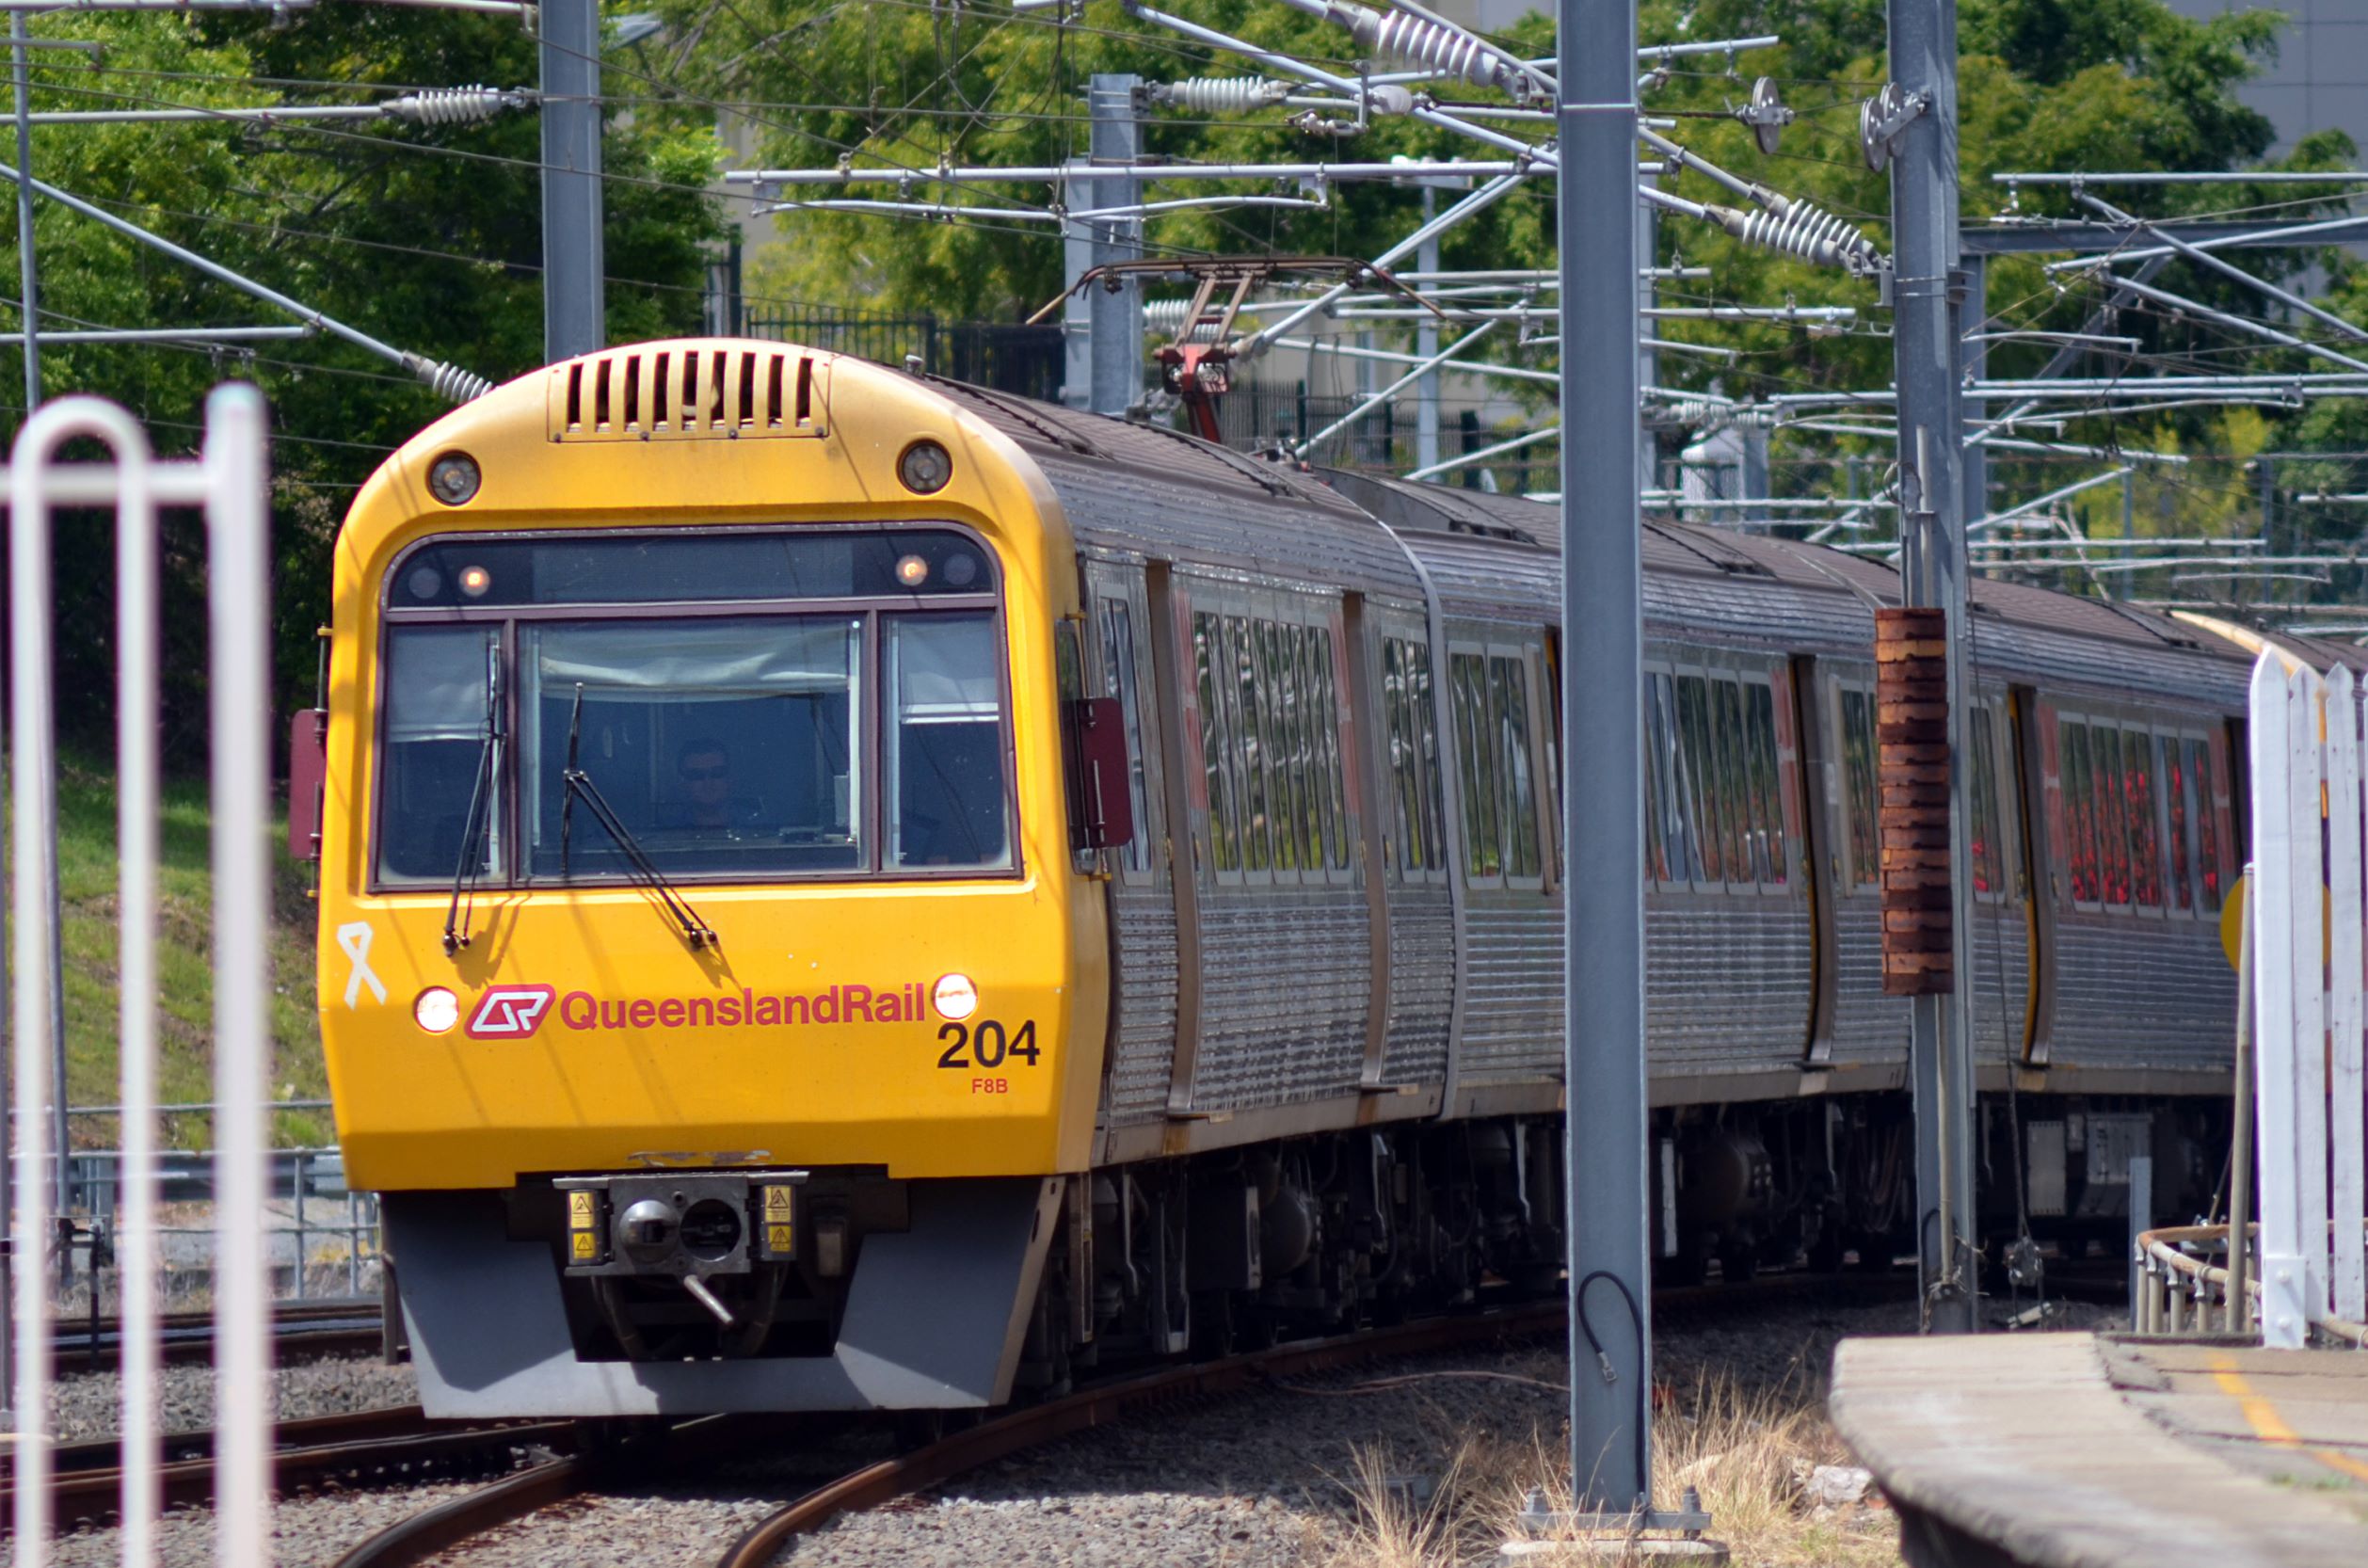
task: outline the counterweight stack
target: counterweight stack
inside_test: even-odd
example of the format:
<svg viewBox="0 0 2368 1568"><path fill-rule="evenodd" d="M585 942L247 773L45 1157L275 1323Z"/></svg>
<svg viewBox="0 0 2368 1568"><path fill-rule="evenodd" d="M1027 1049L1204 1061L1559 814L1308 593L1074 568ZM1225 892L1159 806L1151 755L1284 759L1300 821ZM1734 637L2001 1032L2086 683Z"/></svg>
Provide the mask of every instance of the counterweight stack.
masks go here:
<svg viewBox="0 0 2368 1568"><path fill-rule="evenodd" d="M1936 608L1882 608L1875 613L1884 993L1895 996L1946 994L1952 987L1946 649L1944 612Z"/></svg>

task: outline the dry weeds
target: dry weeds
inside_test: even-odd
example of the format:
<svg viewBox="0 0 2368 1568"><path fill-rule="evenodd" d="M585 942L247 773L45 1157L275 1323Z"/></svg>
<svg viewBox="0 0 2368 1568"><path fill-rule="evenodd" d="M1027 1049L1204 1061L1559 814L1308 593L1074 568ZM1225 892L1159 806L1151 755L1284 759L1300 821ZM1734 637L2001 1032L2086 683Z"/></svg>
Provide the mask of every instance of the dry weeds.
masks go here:
<svg viewBox="0 0 2368 1568"><path fill-rule="evenodd" d="M1707 1374L1655 1416L1656 1505L1675 1509L1691 1486L1713 1517L1710 1536L1729 1546L1734 1563L1753 1568L1872 1568L1896 1562L1896 1519L1877 1496L1864 1504L1831 1507L1806 1497L1802 1486L1817 1465L1852 1463L1823 1414L1823 1389L1799 1376L1775 1388L1752 1389L1726 1374ZM1551 1512L1571 1508L1565 1428L1515 1437L1464 1429L1409 1435L1404 1447L1384 1443L1358 1448L1351 1475L1338 1478L1354 1512L1322 1558L1328 1568L1448 1568L1495 1560L1501 1544L1526 1536L1518 1520L1534 1490ZM1574 1544L1570 1551L1528 1559L1544 1564L1615 1561L1620 1556ZM1427 1496L1410 1496L1405 1476L1430 1468L1436 1486Z"/></svg>

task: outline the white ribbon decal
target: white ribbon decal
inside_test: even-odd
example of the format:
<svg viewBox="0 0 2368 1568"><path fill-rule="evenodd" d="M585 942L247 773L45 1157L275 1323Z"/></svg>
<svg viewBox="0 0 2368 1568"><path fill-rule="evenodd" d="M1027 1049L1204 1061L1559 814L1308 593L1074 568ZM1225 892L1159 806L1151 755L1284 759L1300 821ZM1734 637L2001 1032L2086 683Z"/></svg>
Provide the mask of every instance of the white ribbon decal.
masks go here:
<svg viewBox="0 0 2368 1568"><path fill-rule="evenodd" d="M368 921L354 921L339 927L335 934L338 944L354 965L344 993L344 1004L349 1010L357 1008L360 990L367 984L376 1001L383 1004L387 999L387 987L369 967L367 956L375 936L374 929Z"/></svg>

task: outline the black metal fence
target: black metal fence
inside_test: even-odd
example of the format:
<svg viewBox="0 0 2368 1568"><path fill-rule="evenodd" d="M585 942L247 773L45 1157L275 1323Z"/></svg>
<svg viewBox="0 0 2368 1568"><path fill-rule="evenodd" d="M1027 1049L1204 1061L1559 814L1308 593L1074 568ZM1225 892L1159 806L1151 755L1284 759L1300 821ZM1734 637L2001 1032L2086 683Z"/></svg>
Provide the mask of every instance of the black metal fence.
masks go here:
<svg viewBox="0 0 2368 1568"><path fill-rule="evenodd" d="M946 322L928 312L906 314L824 306L805 306L790 312L749 308L744 328L747 336L788 342L898 366L917 358L922 371L1013 394L1051 401L1059 399L1065 363L1062 328L989 322Z"/></svg>

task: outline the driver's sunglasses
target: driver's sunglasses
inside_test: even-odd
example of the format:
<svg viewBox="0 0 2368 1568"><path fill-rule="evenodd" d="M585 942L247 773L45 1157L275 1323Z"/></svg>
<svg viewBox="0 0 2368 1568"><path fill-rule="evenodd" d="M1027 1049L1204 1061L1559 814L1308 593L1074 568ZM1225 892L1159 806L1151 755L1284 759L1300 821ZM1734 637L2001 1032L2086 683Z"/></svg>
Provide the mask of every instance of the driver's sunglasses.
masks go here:
<svg viewBox="0 0 2368 1568"><path fill-rule="evenodd" d="M706 767L685 767L680 770L681 776L688 781L709 781L722 778L727 776L727 768L721 765Z"/></svg>

